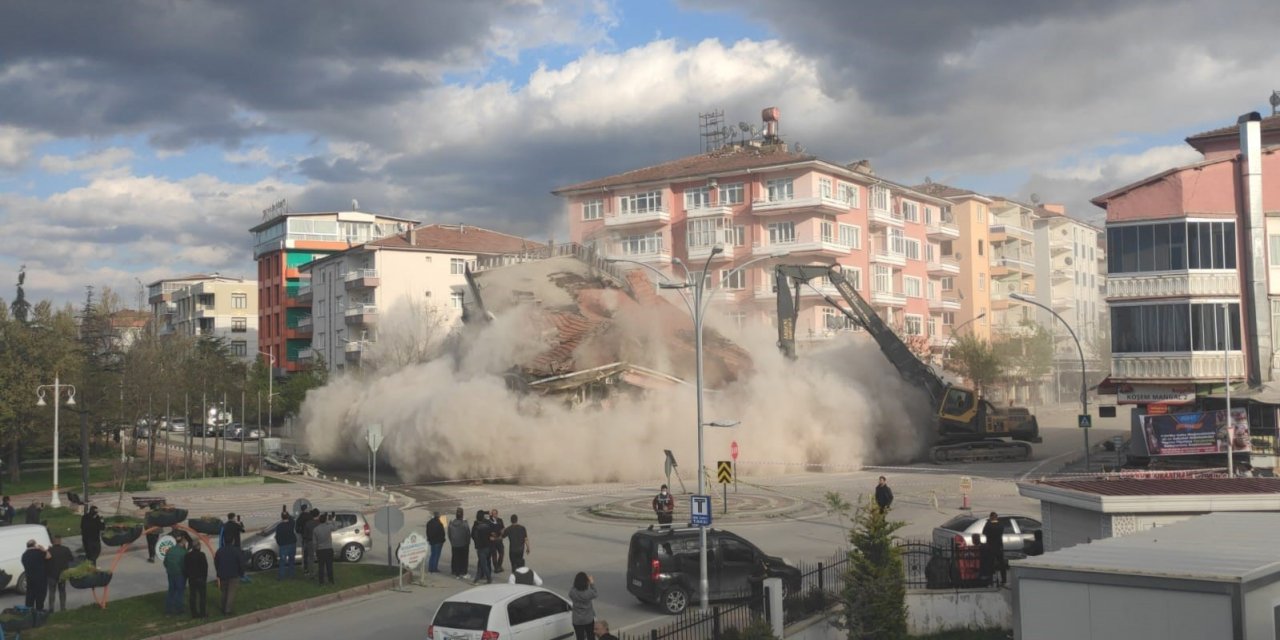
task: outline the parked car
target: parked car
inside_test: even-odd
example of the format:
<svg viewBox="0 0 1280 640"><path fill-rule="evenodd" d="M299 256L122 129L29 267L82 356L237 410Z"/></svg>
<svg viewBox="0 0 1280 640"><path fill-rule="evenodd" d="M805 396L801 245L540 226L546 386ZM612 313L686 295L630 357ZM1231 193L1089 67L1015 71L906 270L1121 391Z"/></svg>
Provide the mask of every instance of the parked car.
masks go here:
<svg viewBox="0 0 1280 640"><path fill-rule="evenodd" d="M188 426L185 418L173 418L168 421L168 426L167 430L173 433L186 433Z"/></svg>
<svg viewBox="0 0 1280 640"><path fill-rule="evenodd" d="M369 523L362 513L352 511L329 512L331 519L336 519L336 527L332 535L333 547L336 553L336 559L348 562L358 562L364 557L365 551L372 543ZM251 568L258 570L267 570L275 566L278 561L279 549L274 537L275 529L282 521L278 521L249 536L242 541L242 548ZM301 562L302 547L300 543L295 553L295 560Z"/></svg>
<svg viewBox="0 0 1280 640"><path fill-rule="evenodd" d="M255 427L246 427L240 423L234 423L228 427L227 438L235 440L257 440L263 438L264 434L262 429Z"/></svg>
<svg viewBox="0 0 1280 640"><path fill-rule="evenodd" d="M133 437L136 439L149 439L151 434L151 430L149 426L143 425L134 426Z"/></svg>
<svg viewBox="0 0 1280 640"><path fill-rule="evenodd" d="M1006 557L1024 557L1030 554L1034 555L1035 533L1041 529L1041 522L1026 516L1016 515L1003 515L998 517L1004 529L1003 544ZM974 534L981 536L981 540L985 545L986 539L981 533L988 519L978 514L962 514L951 519L933 530L932 541L936 547L944 549L950 548L953 543L962 546L972 544Z"/></svg>
<svg viewBox="0 0 1280 640"><path fill-rule="evenodd" d="M631 538L627 563L627 589L642 602L657 604L669 614L682 613L698 593L700 575L699 560L700 544L698 528L650 528L634 532ZM749 594L751 590L750 577L762 561L768 577L781 577L788 589L799 590L801 576L800 571L781 558L768 555L746 539L728 531L709 529L707 534L708 554L708 595L711 600L737 599Z"/></svg>
<svg viewBox="0 0 1280 640"><path fill-rule="evenodd" d="M471 640L517 638L521 640L553 640L573 637L571 603L562 596L543 587L513 584L492 584L473 588L446 598L437 609L427 630L428 640Z"/></svg>

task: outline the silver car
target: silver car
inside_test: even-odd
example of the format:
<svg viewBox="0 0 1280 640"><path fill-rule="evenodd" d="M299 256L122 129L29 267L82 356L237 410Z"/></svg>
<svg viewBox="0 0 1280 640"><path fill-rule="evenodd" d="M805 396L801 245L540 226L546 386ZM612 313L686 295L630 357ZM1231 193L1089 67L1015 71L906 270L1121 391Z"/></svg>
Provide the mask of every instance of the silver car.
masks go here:
<svg viewBox="0 0 1280 640"><path fill-rule="evenodd" d="M328 512L336 527L332 535L332 541L336 559L348 562L359 562L363 557L367 548L371 547L371 532L369 523L363 514L353 511ZM284 521L278 521L243 539L242 548L251 568L255 570L268 570L277 565L279 549L275 539L275 528ZM302 559L302 544L296 546L295 561L300 563Z"/></svg>
<svg viewBox="0 0 1280 640"><path fill-rule="evenodd" d="M947 549L954 543L958 545L972 545L973 535L980 535L981 542L985 544L986 539L982 532L987 521L986 517L970 514L963 514L955 517L933 530L932 540L936 547ZM1008 556L1025 556L1032 548L1035 538L1035 532L1041 530L1041 521L1018 515L997 516L1004 532L1002 537L1004 553Z"/></svg>

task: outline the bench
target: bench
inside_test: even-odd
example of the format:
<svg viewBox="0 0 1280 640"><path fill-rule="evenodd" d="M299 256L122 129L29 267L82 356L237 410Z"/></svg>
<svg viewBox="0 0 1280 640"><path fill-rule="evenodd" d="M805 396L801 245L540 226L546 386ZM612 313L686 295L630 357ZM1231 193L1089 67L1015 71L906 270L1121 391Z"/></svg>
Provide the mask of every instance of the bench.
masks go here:
<svg viewBox="0 0 1280 640"><path fill-rule="evenodd" d="M163 505L167 501L162 497L133 497L132 502L139 508L154 508Z"/></svg>

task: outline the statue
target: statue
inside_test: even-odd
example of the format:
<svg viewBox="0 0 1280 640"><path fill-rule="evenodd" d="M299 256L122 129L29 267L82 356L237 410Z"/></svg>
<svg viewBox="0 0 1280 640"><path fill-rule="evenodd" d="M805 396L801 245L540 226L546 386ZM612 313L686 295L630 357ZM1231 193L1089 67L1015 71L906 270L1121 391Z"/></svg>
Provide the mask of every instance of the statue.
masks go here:
<svg viewBox="0 0 1280 640"><path fill-rule="evenodd" d="M16 297L11 305L11 311L14 318L20 323L24 325L28 325L28 316L31 306L26 300L23 286L25 281L25 265L21 265L18 279Z"/></svg>

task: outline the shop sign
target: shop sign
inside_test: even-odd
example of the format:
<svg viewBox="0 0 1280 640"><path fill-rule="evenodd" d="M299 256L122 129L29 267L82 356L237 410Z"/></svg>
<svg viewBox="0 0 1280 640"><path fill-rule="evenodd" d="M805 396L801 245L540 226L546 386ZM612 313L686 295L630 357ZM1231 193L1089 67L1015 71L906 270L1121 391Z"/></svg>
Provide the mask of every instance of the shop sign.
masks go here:
<svg viewBox="0 0 1280 640"><path fill-rule="evenodd" d="M1134 384L1122 383L1117 385L1117 404L1147 404L1152 403L1175 404L1188 404L1194 402L1196 395L1195 384L1172 385L1146 384Z"/></svg>

